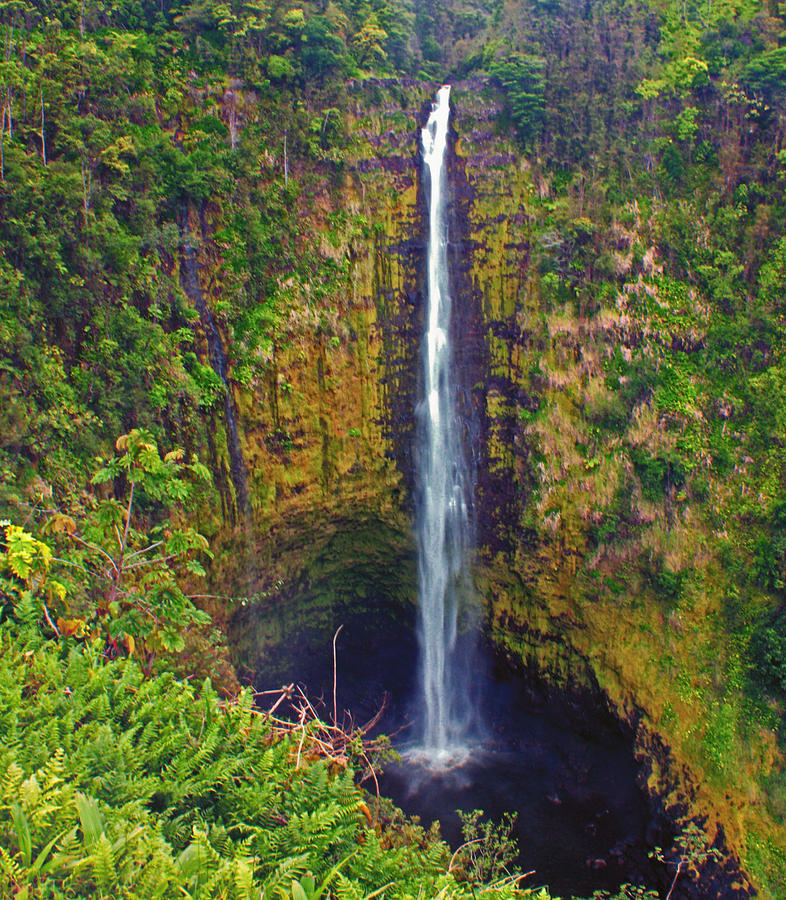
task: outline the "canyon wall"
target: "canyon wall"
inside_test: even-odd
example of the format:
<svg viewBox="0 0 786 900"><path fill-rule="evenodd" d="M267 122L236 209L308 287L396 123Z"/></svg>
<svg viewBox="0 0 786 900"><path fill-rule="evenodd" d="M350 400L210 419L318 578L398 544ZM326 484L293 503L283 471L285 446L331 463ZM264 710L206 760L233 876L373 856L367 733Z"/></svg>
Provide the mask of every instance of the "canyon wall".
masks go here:
<svg viewBox="0 0 786 900"><path fill-rule="evenodd" d="M450 253L454 273L456 376L475 471L478 545L475 573L488 636L501 654L555 688L598 695L636 733L643 774L655 805L678 819L699 818L716 844L733 851L724 871L705 872L702 885L748 893L748 880L736 869L735 855L764 872L783 841L769 810L757 802L763 780L780 758L771 731L752 725L744 745L734 733L727 681L738 657L723 644L722 603L728 586L712 547L705 495L689 482L664 484L663 497L654 497L636 460L666 458L672 441L650 396L632 394L621 406L612 367L643 347L656 361L665 347L689 354L701 345L701 308L691 318L643 313L642 296L654 298L660 311L676 304L659 284L660 254L634 204L603 239L617 272L614 287L590 302L581 284L591 282L597 226L580 206L559 234L547 226L557 195L548 178L498 128L498 103L487 84L476 80L453 86ZM418 392L420 328L424 309L424 204L419 183L419 136L432 88L417 83L375 82L357 86L351 100L352 144L339 179L333 174L297 201L312 221L321 253L344 267L343 289L326 297L295 296L263 389L235 389L252 520L228 537L215 569L253 599L233 612L229 627L241 671L275 675L282 644L325 655L343 609L384 608L384 617L411 619L415 577L410 532L414 411ZM581 262L568 302L555 300L553 281L531 262L549 255Z"/></svg>

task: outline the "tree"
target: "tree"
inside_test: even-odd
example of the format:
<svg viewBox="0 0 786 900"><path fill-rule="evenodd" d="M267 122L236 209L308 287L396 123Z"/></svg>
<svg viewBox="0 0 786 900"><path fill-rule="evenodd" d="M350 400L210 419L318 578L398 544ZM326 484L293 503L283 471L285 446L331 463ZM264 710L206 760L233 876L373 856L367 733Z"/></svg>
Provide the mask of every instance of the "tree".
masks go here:
<svg viewBox="0 0 786 900"><path fill-rule="evenodd" d="M652 854L658 861L670 866L675 866L675 873L665 900L671 900L677 881L682 874L688 874L695 879L699 877L702 868L709 860L720 861L723 857L719 850L710 846L707 836L695 822L689 822L682 833L678 835L675 841L676 855L666 854L659 848L655 848Z"/></svg>
<svg viewBox="0 0 786 900"><path fill-rule="evenodd" d="M502 88L505 94L506 107L521 140L527 144L538 136L542 126L545 109L545 81L544 77L545 61L542 57L519 53L514 53L502 60L497 60L489 66L489 72Z"/></svg>
<svg viewBox="0 0 786 900"><path fill-rule="evenodd" d="M388 57L382 46L389 36L379 24L376 14L372 14L363 26L356 34L352 41L352 46L355 53L358 65L362 66L367 63L382 62Z"/></svg>
<svg viewBox="0 0 786 900"><path fill-rule="evenodd" d="M161 457L152 435L140 428L118 438L115 458L101 462L91 481L94 486L112 484L109 496L90 495L82 516L75 517L58 512L50 516L42 531L54 547L7 522L4 553L0 560L0 573L10 579L3 592L16 605L21 601L38 607L36 617L45 619L49 628L58 635L80 635L99 627L112 651L117 653L119 641L149 664L161 650L174 653L184 646L183 632L191 626L206 625L210 618L196 608L183 589L184 578L205 575L199 556L211 556L206 539L192 528L179 525L175 518L184 503L193 497L198 484L210 482L209 471L195 458L185 463L183 450L175 449ZM52 579L50 572L56 565L60 580Z"/></svg>
<svg viewBox="0 0 786 900"><path fill-rule="evenodd" d="M345 67L346 47L344 41L334 33L330 21L323 16L313 16L307 21L303 33L301 54L305 71L320 78L331 72L339 72Z"/></svg>
<svg viewBox="0 0 786 900"><path fill-rule="evenodd" d="M744 85L763 97L766 101L781 103L786 95L786 47L781 47L762 54L750 62L743 71L741 80Z"/></svg>

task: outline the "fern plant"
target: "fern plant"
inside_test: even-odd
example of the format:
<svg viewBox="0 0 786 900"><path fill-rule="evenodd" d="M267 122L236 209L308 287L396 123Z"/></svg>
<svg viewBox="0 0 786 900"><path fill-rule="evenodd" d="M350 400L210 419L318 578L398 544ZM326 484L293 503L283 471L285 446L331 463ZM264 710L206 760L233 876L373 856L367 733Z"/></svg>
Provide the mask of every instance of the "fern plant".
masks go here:
<svg viewBox="0 0 786 900"><path fill-rule="evenodd" d="M333 771L326 760L298 755L298 741L273 731L265 717L255 712L250 692L230 704L222 703L209 683L182 683L168 673L147 679L133 659L109 661L90 642L50 642L16 622L0 623L0 896L55 898L198 898L316 900L344 898L470 897L473 887L459 884L446 870L449 848L416 826L392 836L383 825L369 826L365 795L349 769ZM475 897L524 896L509 883L489 888L474 886Z"/></svg>

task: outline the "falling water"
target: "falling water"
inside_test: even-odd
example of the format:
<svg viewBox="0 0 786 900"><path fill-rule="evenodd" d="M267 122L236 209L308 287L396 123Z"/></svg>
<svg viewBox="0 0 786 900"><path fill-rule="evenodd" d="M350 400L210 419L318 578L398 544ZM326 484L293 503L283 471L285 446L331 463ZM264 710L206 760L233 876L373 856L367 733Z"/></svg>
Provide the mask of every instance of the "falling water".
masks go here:
<svg viewBox="0 0 786 900"><path fill-rule="evenodd" d="M455 408L455 385L452 379L453 364L450 337L451 298L447 261L446 181L445 162L448 129L450 85L440 88L428 122L422 132L423 161L429 213L428 258L428 309L423 349L424 371L424 395L418 407L418 497L416 526L418 550L420 670L424 725L418 752L437 765L462 755L468 728L468 707L455 655L456 650L458 601L463 583L468 546L469 520L467 504L467 478Z"/></svg>

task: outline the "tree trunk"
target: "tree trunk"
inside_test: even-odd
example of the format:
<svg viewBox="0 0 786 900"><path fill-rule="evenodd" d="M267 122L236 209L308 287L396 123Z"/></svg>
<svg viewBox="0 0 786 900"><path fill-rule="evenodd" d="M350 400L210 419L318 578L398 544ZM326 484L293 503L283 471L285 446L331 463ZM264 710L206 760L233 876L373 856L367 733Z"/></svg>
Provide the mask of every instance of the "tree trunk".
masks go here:
<svg viewBox="0 0 786 900"><path fill-rule="evenodd" d="M40 135L42 146L42 158L44 166L47 167L46 141L45 140L45 113L42 88L41 89L40 94L41 126Z"/></svg>
<svg viewBox="0 0 786 900"><path fill-rule="evenodd" d="M6 127L6 108L4 104L2 111L2 125L0 129L0 180L4 180L4 143Z"/></svg>
<svg viewBox="0 0 786 900"><path fill-rule="evenodd" d="M88 218L91 202L92 178L92 173L85 159L82 159L81 170L83 190L83 205L85 228L88 226Z"/></svg>

